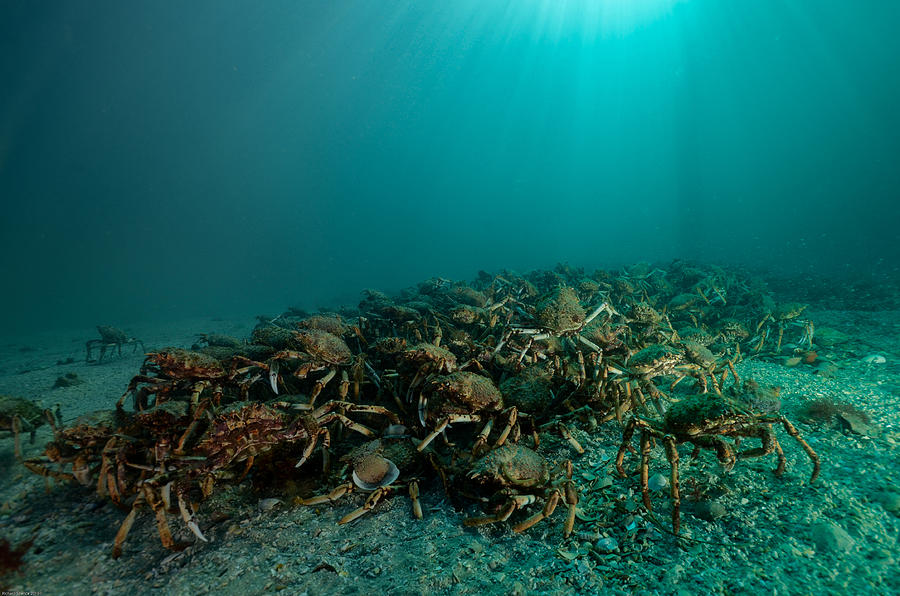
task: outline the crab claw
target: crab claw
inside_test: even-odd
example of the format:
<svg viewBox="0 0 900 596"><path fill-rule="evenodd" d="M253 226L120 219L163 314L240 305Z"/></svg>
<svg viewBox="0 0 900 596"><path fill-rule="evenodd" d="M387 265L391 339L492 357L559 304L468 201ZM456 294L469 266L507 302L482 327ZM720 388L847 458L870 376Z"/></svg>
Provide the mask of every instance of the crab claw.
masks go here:
<svg viewBox="0 0 900 596"><path fill-rule="evenodd" d="M269 379L270 385L273 391L277 395L278 393L277 381L278 379L278 366L277 361L272 361L270 365L269 374Z"/></svg>
<svg viewBox="0 0 900 596"><path fill-rule="evenodd" d="M193 514L189 509L182 496L178 495L178 504L182 518L187 526L196 537L204 542L209 542L207 540L200 530L198 525L195 520Z"/></svg>

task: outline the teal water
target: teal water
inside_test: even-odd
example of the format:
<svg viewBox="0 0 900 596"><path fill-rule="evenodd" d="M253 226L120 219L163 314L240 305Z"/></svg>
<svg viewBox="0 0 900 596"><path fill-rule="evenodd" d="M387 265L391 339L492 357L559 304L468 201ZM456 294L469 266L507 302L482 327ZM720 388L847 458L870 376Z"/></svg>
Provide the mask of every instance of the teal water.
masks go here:
<svg viewBox="0 0 900 596"><path fill-rule="evenodd" d="M356 303L362 287L397 288L428 277L472 278L479 269L547 267L559 261L590 267L682 257L741 264L786 274L898 276L900 160L898 2L644 0L349 2L2 2L0 43L0 258L5 288L0 294L0 330L15 331L206 314L278 311L286 304Z"/></svg>

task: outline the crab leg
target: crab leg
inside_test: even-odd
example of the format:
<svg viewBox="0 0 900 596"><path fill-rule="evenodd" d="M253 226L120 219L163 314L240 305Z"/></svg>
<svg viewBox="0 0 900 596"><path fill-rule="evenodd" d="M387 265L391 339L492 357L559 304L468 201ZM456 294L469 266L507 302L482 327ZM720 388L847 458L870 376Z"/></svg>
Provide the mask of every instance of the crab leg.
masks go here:
<svg viewBox="0 0 900 596"><path fill-rule="evenodd" d="M327 503L333 503L354 490L354 486L353 481L340 485L334 489L329 493L304 499L300 498L295 498L294 503L306 506L310 506Z"/></svg>
<svg viewBox="0 0 900 596"><path fill-rule="evenodd" d="M21 449L20 436L22 429L21 421L18 415L13 415L11 423L11 427L14 435L14 453L17 460L21 462L23 458Z"/></svg>
<svg viewBox="0 0 900 596"><path fill-rule="evenodd" d="M781 422L786 431L791 436L798 442L809 457L813 464L813 471L810 479L810 483L814 482L820 473L820 458L804 439L799 434L795 427L784 417L781 417L776 420Z"/></svg>
<svg viewBox="0 0 900 596"><path fill-rule="evenodd" d="M208 542L208 541L200 530L191 507L186 503L183 495L179 492L177 496L177 499L181 515L184 522L194 535L203 542Z"/></svg>
<svg viewBox="0 0 900 596"><path fill-rule="evenodd" d="M327 374L316 381L310 396L310 404L314 404L316 398L321 392L330 380L336 375L337 371L335 368L329 368Z"/></svg>
<svg viewBox="0 0 900 596"><path fill-rule="evenodd" d="M508 416L506 425L502 431L495 444L495 447L501 447L506 441L510 432L517 422L518 415L518 411L515 406L511 406L507 411Z"/></svg>
<svg viewBox="0 0 900 596"><path fill-rule="evenodd" d="M479 433L473 445L472 451L471 452L474 459L481 455L483 449L487 442L488 437L492 429L493 423L493 419L489 419Z"/></svg>
<svg viewBox="0 0 900 596"><path fill-rule="evenodd" d="M153 510L157 521L157 527L163 547L172 550L180 550L183 548L176 544L173 538L167 521L164 503L160 497L158 500L151 487L146 484L142 486L142 491L147 502Z"/></svg>
<svg viewBox="0 0 900 596"><path fill-rule="evenodd" d="M643 502L648 511L653 511L649 493L648 478L649 473L650 451L651 447L650 442L650 432L647 430L642 430L640 441L641 453L640 480Z"/></svg>
<svg viewBox="0 0 900 596"><path fill-rule="evenodd" d="M417 480L412 480L409 484L408 488L414 516L418 519L423 519L423 513L419 499L419 489Z"/></svg>
<svg viewBox="0 0 900 596"><path fill-rule="evenodd" d="M139 492L135 500L129 513L123 521L118 530L114 542L113 549L111 555L113 559L118 559L122 553L122 547L133 524L138 513L139 508L146 503L143 493Z"/></svg>
<svg viewBox="0 0 900 596"><path fill-rule="evenodd" d="M583 447L575 438L571 433L567 426L560 421L557 426L557 427L562 437L580 454L586 453Z"/></svg>
<svg viewBox="0 0 900 596"><path fill-rule="evenodd" d="M502 509L495 514L490 516L468 518L462 523L469 527L484 525L506 521L515 511L535 502L536 498L534 495L515 495L510 497Z"/></svg>
<svg viewBox="0 0 900 596"><path fill-rule="evenodd" d="M326 428L322 428L319 432L312 436L304 448L303 452L300 459L295 466L295 468L299 468L308 460L317 444L320 436L322 437L323 446L327 449L330 444L330 433Z"/></svg>
<svg viewBox="0 0 900 596"><path fill-rule="evenodd" d="M631 418L626 425L623 431L622 441L616 457L615 464L617 471L622 478L627 478L628 474L624 471L623 464L625 453L630 447L630 443L637 425L637 418Z"/></svg>
<svg viewBox="0 0 900 596"><path fill-rule="evenodd" d="M666 435L663 439L667 457L671 467L670 484L670 491L673 509L672 514L673 532L677 535L680 529L680 497L679 474L679 456L676 443L672 436Z"/></svg>
<svg viewBox="0 0 900 596"><path fill-rule="evenodd" d="M542 510L517 525L513 526L512 530L517 533L523 532L542 520L550 517L555 510L560 500L560 492L558 489L553 491L547 500Z"/></svg>
<svg viewBox="0 0 900 596"><path fill-rule="evenodd" d="M565 493L565 498L567 506L567 516L564 528L564 537L568 538L573 533L577 505L579 500L577 490L571 480L571 464L569 464L569 472L570 478L566 482L564 487Z"/></svg>
<svg viewBox="0 0 900 596"><path fill-rule="evenodd" d="M344 516L338 523L340 525L346 524L355 520L372 510L382 499L384 497L394 491L394 487L384 486L377 489L367 498L363 506Z"/></svg>
<svg viewBox="0 0 900 596"><path fill-rule="evenodd" d="M439 423L431 433L425 437L422 442L418 445L417 450L421 452L452 423L465 422L481 422L481 417L477 415L452 415L446 417L442 420Z"/></svg>

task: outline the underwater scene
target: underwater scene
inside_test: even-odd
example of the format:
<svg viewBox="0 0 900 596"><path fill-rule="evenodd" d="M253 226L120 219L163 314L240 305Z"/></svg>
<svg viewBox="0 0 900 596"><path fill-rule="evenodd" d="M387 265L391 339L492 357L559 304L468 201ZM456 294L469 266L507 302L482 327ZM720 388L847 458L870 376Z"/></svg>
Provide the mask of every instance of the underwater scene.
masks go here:
<svg viewBox="0 0 900 596"><path fill-rule="evenodd" d="M900 594L900 37L900 2L823 0L398 0L142 1L8 0L0 5L0 589L6 594L482 594L741 595Z"/></svg>

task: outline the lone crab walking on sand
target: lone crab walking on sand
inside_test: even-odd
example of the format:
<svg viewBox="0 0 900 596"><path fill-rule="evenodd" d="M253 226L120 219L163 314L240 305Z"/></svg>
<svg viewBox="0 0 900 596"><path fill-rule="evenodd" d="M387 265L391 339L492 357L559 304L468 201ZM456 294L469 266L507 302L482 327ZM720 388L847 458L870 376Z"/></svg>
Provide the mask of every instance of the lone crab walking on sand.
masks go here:
<svg viewBox="0 0 900 596"><path fill-rule="evenodd" d="M142 341L134 337L130 337L122 330L112 326L98 325L97 329L101 337L98 339L87 340L86 345L86 362L94 362L101 363L107 351L116 348L118 356L122 356L122 347L128 345L133 345L132 354L137 351L138 345L143 353L145 349ZM99 348L100 352L97 359L92 359L92 352L95 348Z"/></svg>
<svg viewBox="0 0 900 596"><path fill-rule="evenodd" d="M622 477L628 477L622 466L635 429L639 429L641 450L640 479L644 505L648 510L652 510L649 493L648 474L652 438L659 439L663 442L671 469L671 496L673 503L672 520L674 533L679 533L680 524L679 456L677 446L682 443L691 443L695 446L694 457L702 448L715 450L719 461L728 472L738 459L760 457L776 451L778 459L775 475L780 477L786 468L786 458L771 426L778 422L801 446L814 464L810 482L815 481L820 471L820 458L789 421L781 415L766 415L753 412L735 400L724 396L702 394L689 397L672 405L661 422L633 416L625 427L615 466ZM755 437L761 440L762 446L735 454L731 446L721 437Z"/></svg>

